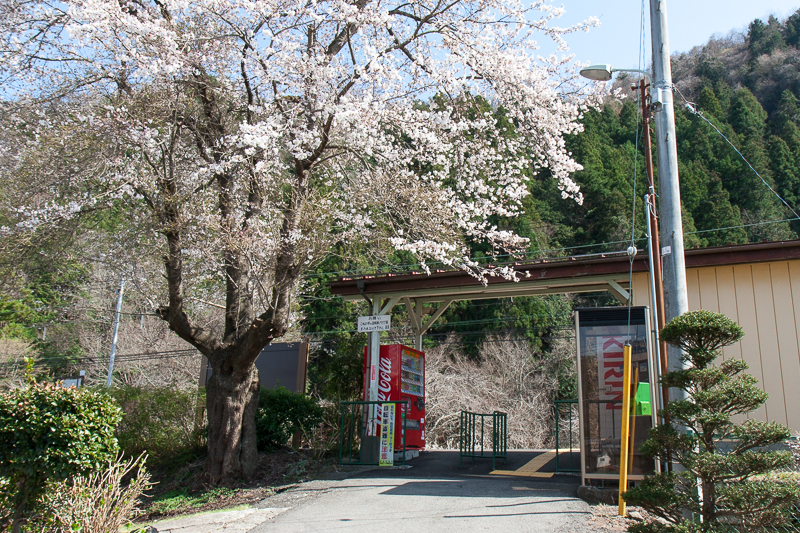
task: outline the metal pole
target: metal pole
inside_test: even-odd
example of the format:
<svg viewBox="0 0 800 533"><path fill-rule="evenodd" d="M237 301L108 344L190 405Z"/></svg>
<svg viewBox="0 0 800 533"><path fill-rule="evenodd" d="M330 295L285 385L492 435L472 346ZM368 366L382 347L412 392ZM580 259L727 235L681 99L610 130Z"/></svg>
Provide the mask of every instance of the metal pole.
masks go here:
<svg viewBox="0 0 800 533"><path fill-rule="evenodd" d="M667 25L666 0L650 0L651 28L653 56L653 102L660 106L660 110L655 112L656 124L656 140L658 151L658 163L661 224L661 238L666 322L688 311L688 301L685 271L684 248L676 141L672 92L672 84ZM681 351L669 346L667 354L668 370L680 370L685 368L685 364L681 360ZM674 388L671 393L673 399L681 399L685 394Z"/></svg>
<svg viewBox="0 0 800 533"><path fill-rule="evenodd" d="M380 363L380 331L373 331L369 333L369 359L368 396L368 400L375 403L378 399L378 370ZM371 404L369 408L369 423L368 436L377 436L377 404ZM381 306L381 297L374 296L372 302L372 315L379 315Z"/></svg>
<svg viewBox="0 0 800 533"><path fill-rule="evenodd" d="M112 381L113 369L115 360L116 348L121 310L125 282L124 275L121 279L120 285L117 296L116 309L113 327L112 343L111 346L109 367L108 372L106 386L110 388Z"/></svg>
<svg viewBox="0 0 800 533"><path fill-rule="evenodd" d="M648 215L647 220L647 230L649 242L648 248L650 267L650 278L651 298L653 302L657 302L657 284L655 270L655 261L654 238L655 234L651 223L651 219ZM656 303L651 308L655 326L654 331L655 349L656 359L660 362L662 354L661 354L659 320ZM654 204L655 200L652 194L644 195L645 205L649 212L655 207ZM663 365L661 371L658 376L663 375ZM653 371L658 370L654 367ZM664 389L665 393L668 390Z"/></svg>
<svg viewBox="0 0 800 533"><path fill-rule="evenodd" d="M655 352L659 367L659 376L663 375L668 371L667 350L667 344L659 339L659 333L665 324L664 288L661 264L661 252L658 221L656 210L656 199L652 157L652 146L650 134L650 100L647 94L645 79L639 84L642 107L644 134L646 173L648 181L649 196L645 196L645 202L648 207L647 228L649 241L651 273L651 286L653 294L653 321L655 332ZM668 387L662 387L661 401L664 406L669 400L669 391Z"/></svg>
<svg viewBox="0 0 800 533"><path fill-rule="evenodd" d="M618 512L619 516L626 516L626 503L623 497L624 492L627 491L628 471L629 431L630 415L631 359L631 346L629 342L626 342L623 353L623 397L620 443L621 444L620 455L619 490L619 507Z"/></svg>

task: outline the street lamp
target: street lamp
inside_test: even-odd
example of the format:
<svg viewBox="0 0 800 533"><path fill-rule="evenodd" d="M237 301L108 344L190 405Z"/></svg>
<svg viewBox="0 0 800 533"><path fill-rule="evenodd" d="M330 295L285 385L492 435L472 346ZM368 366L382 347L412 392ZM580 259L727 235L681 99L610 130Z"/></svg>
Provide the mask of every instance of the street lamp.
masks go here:
<svg viewBox="0 0 800 533"><path fill-rule="evenodd" d="M649 83L650 79L649 74L645 71L637 69L615 69L610 66L612 65L604 64L599 64L597 65L592 65L585 68L580 71L580 75L588 79L596 81L606 81L610 80L614 72L635 72L643 74Z"/></svg>
<svg viewBox="0 0 800 533"><path fill-rule="evenodd" d="M642 107L655 117L655 132L658 160L661 225L659 254L662 258L664 301L665 311L664 315L665 323L689 310L684 257L684 248L678 175L677 149L675 133L671 75L667 53L665 12L650 13L653 21L654 76L651 87L652 105ZM591 65L580 71L581 75L591 80L608 81L615 72L639 72L649 78L646 72L636 69L616 69L607 64ZM667 370L679 370L685 367L679 350L669 346L667 360ZM647 97L643 89L643 101ZM640 87L644 85L645 80L641 80ZM680 395L676 389L672 394Z"/></svg>

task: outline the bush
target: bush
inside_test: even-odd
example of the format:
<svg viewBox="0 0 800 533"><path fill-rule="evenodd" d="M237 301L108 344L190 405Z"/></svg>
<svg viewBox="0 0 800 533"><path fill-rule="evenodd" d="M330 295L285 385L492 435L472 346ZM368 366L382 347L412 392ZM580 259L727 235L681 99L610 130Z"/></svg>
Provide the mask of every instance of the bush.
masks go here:
<svg viewBox="0 0 800 533"><path fill-rule="evenodd" d="M6 500L9 504L0 517L0 531L13 521L15 532L19 530L49 483L63 481L72 476L99 469L116 455L119 447L113 431L120 418L120 411L108 396L87 389L65 388L51 384L33 384L26 387L0 393L0 477L9 493Z"/></svg>
<svg viewBox="0 0 800 533"><path fill-rule="evenodd" d="M144 469L145 455L134 458L125 459L120 455L107 464L104 470L91 473L87 475L77 475L68 481L54 484L49 487L40 504L40 518L30 524L40 530L56 533L103 533L116 532L141 512L137 506L142 495L151 486L149 473Z"/></svg>
<svg viewBox="0 0 800 533"><path fill-rule="evenodd" d="M306 434L322 420L323 410L313 398L297 393L292 393L282 386L271 389L262 388L260 393L258 410L256 416L256 422L257 444L260 451L271 450L285 445L295 432L300 431Z"/></svg>
<svg viewBox="0 0 800 533"><path fill-rule="evenodd" d="M328 400L323 400L318 403L322 411L322 415L318 424L314 427L309 436L309 445L313 452L313 458L318 459L337 454L339 450L341 433L342 429L341 410L341 403Z"/></svg>
<svg viewBox="0 0 800 533"><path fill-rule="evenodd" d="M145 452L149 455L149 463L157 468L164 468L191 461L203 452L202 432L196 423L198 403L204 400L196 391L187 391L166 387L149 389L128 386L110 390L111 394L122 410L122 418L117 428L117 435L120 447L127 456L135 457Z"/></svg>

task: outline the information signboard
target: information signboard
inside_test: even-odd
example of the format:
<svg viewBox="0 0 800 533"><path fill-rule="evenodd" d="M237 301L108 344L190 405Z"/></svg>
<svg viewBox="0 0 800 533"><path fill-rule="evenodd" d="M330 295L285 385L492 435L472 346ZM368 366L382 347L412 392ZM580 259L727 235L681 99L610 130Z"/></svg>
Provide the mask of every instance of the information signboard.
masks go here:
<svg viewBox="0 0 800 533"><path fill-rule="evenodd" d="M391 315L374 315L372 316L364 316L358 317L358 332L369 332L388 331L391 326Z"/></svg>

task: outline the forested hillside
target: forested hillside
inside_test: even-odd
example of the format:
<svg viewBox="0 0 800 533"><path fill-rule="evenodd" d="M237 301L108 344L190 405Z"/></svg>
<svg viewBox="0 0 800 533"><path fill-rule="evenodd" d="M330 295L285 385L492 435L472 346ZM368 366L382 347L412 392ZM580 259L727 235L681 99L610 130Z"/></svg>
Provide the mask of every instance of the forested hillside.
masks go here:
<svg viewBox="0 0 800 533"><path fill-rule="evenodd" d="M688 107L688 103L710 121L735 145L766 182L797 212L800 189L800 137L798 133L800 84L799 13L782 22L772 17L767 23L753 20L746 35L734 34L716 39L685 54L675 55L672 60L682 199L684 210L684 224L689 247L797 238L800 224L774 221L795 218L724 139ZM575 174L587 201L577 210L542 194L535 194L537 211L555 225L556 239L551 244L567 246L615 241L630 237L633 164L637 125L636 92L623 103L609 100L601 111L589 111L584 118L585 131L571 138L570 149L586 170ZM644 189L643 168L638 167L638 198ZM644 221L638 216L635 236L643 235ZM630 85L630 80L621 79L615 84L623 89Z"/></svg>

